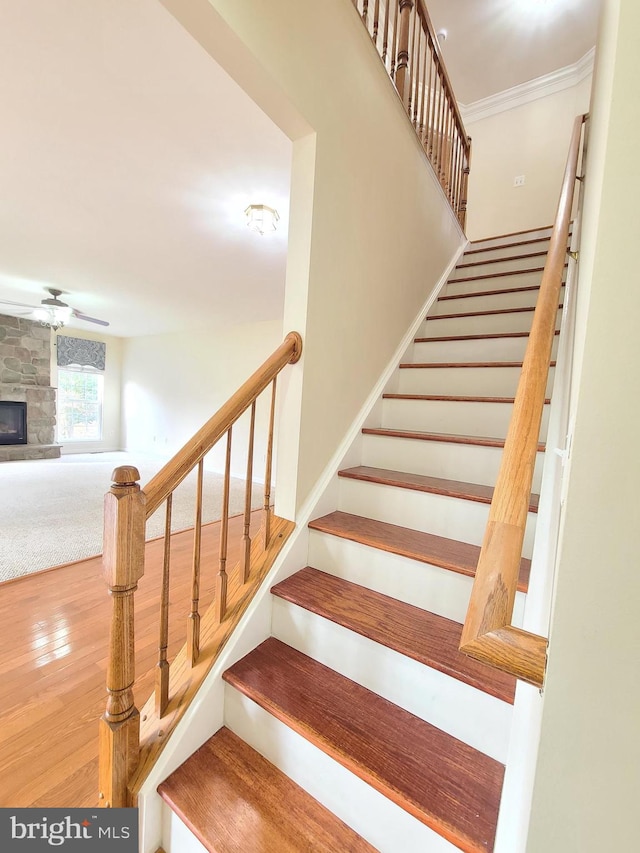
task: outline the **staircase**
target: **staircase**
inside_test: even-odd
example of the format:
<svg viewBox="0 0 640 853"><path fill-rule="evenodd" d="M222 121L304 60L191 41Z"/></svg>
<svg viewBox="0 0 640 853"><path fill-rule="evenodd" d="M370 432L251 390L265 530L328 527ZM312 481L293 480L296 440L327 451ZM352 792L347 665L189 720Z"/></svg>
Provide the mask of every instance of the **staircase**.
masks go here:
<svg viewBox="0 0 640 853"><path fill-rule="evenodd" d="M226 671L225 726L159 787L166 809L163 847L169 853L192 851L283 853L290 851L382 851L396 853L493 850L509 737L516 680L461 655L458 645L541 275L550 229L471 243L431 310L413 346L411 359L398 365L393 392L383 394L380 426L363 429L361 465L339 472L339 500L335 511L310 523L309 565L272 588L272 636ZM513 624L522 619L537 512L537 496L532 494ZM547 415L541 431L534 489L539 490Z"/></svg>

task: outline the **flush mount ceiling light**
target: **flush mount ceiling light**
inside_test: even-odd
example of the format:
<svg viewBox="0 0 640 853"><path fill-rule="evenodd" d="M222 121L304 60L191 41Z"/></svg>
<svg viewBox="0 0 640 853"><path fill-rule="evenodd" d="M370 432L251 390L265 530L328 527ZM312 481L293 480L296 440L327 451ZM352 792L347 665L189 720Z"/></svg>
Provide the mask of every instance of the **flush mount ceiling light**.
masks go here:
<svg viewBox="0 0 640 853"><path fill-rule="evenodd" d="M247 224L250 229L256 231L262 235L266 232L275 231L280 217L277 210L266 205L258 204L250 204L245 211L245 215L247 218Z"/></svg>

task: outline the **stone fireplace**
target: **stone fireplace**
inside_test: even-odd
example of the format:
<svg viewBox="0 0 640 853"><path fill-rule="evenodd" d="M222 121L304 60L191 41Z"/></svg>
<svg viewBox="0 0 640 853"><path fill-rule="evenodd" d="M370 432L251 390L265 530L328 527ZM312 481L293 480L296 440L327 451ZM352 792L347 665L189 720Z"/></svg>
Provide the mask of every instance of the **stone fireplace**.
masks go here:
<svg viewBox="0 0 640 853"><path fill-rule="evenodd" d="M23 459L56 458L60 456L60 445L55 443L55 390L50 384L50 330L30 320L0 314L0 412L2 402L26 404L26 442L16 442L10 436L6 442L0 433L0 461ZM15 410L24 407L5 406L5 416L0 415L0 428L5 430L4 435L13 430L16 423Z"/></svg>

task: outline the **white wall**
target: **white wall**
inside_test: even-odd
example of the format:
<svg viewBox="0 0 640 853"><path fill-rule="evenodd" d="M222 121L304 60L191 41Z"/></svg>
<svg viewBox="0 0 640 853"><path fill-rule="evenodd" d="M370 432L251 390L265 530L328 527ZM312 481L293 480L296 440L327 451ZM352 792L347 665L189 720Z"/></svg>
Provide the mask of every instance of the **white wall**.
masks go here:
<svg viewBox="0 0 640 853"><path fill-rule="evenodd" d="M200 428L279 345L283 338L281 320L219 328L214 326L187 333L123 339L123 434L125 450L168 459ZM262 395L256 412L255 479L262 480L270 399ZM246 417L234 428L232 442L232 474L244 477L246 470L246 451L248 440L248 421ZM224 449L221 445L207 457L207 467L213 470L224 470Z"/></svg>
<svg viewBox="0 0 640 853"><path fill-rule="evenodd" d="M104 378L103 417L102 441L65 442L62 446L62 454L121 450L122 446L121 429L121 400L122 354L124 339L82 329L64 328L61 334L82 339L105 342L106 346L106 356ZM57 366L56 333L51 335L51 385L57 388Z"/></svg>
<svg viewBox="0 0 640 853"><path fill-rule="evenodd" d="M550 225L555 217L560 187L575 116L588 111L591 82L590 76L574 86L480 120L466 122L467 133L472 137L472 149L467 226L467 234L470 240ZM513 187L514 177L525 175L525 186Z"/></svg>
<svg viewBox="0 0 640 853"><path fill-rule="evenodd" d="M640 680L638 673L640 577L637 541L640 527L638 428L640 369L638 334L640 290L637 285L637 245L640 223L637 200L640 189L637 144L640 127L640 112L637 34L640 30L640 5L634 0L612 0L604 5L592 111L580 268L579 343L576 355L576 416L554 609L541 738L528 845L528 853L595 853L599 851L630 851L638 848L637 800L640 789Z"/></svg>
<svg viewBox="0 0 640 853"><path fill-rule="evenodd" d="M288 489L288 506L278 511L290 515L300 506L329 461L416 314L462 240L461 234L378 56L350 0L324 0L320 2L236 0L162 0L169 9L294 142L287 284L284 327L302 332L305 348L301 363L291 370L280 453L281 468L287 472L286 482L278 472L279 494Z"/></svg>

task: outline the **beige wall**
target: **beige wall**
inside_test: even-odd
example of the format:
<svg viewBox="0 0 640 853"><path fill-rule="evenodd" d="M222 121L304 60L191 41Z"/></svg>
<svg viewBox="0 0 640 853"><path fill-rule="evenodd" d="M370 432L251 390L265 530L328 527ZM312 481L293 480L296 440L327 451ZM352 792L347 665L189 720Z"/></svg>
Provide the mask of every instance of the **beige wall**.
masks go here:
<svg viewBox="0 0 640 853"><path fill-rule="evenodd" d="M637 541L640 527L638 437L640 368L638 326L640 303L637 270L637 246L640 223L637 202L640 185L637 148L640 125L639 77L637 35L640 30L640 5L634 0L611 0L605 5L594 97L580 282L582 326L578 368L577 411L553 620L541 739L528 846L529 853L595 853L601 851L630 851L638 848L638 793L640 789L640 679L638 675L640 577Z"/></svg>
<svg viewBox="0 0 640 853"><path fill-rule="evenodd" d="M102 440L98 442L66 442L62 448L62 454L118 450L122 449L121 428L121 398L122 348L124 339L82 329L65 329L60 332L71 337L106 342L106 356L104 378L103 419L103 431ZM51 384L57 388L57 358L55 345L56 335L51 335Z"/></svg>
<svg viewBox="0 0 640 853"><path fill-rule="evenodd" d="M457 248L461 235L440 190L432 178L419 144L357 13L350 1L248 0L162 0L166 5L294 141L285 330L295 328L304 335L304 356L289 382L287 404L287 440L281 447L281 464L292 477L298 451L299 461L286 513L300 506L332 456L398 344Z"/></svg>
<svg viewBox="0 0 640 853"><path fill-rule="evenodd" d="M472 147L467 234L470 240L548 225L553 223L574 117L588 111L591 81L590 77L575 86L480 120L466 123L467 131L472 138ZM525 186L513 187L514 177L525 174Z"/></svg>
<svg viewBox="0 0 640 853"><path fill-rule="evenodd" d="M175 453L226 401L282 341L282 328L280 320L222 328L208 328L185 333L124 339L123 346L123 434L125 450L166 459ZM256 418L255 479L263 479L269 400L266 396L258 405ZM243 477L246 470L246 450L248 442L248 423L246 417L234 428L232 444L232 473ZM224 471L224 449L221 445L207 457L207 468Z"/></svg>

